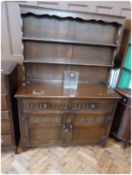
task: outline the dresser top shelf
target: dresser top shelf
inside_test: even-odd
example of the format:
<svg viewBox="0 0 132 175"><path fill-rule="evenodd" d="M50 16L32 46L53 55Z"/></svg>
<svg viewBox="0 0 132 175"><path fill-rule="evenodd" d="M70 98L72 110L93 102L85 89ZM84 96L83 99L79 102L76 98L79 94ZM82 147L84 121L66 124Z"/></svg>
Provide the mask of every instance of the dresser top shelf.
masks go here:
<svg viewBox="0 0 132 175"><path fill-rule="evenodd" d="M32 6L20 4L21 10L21 14L24 15L33 14L39 16L47 15L53 17L51 16L62 18L71 18L76 19L78 18L82 20L89 20L102 21L108 23L110 23L123 24L125 17L123 16L121 16L102 14L87 12L81 12L69 10L60 10L41 7L35 6L32 5Z"/></svg>
<svg viewBox="0 0 132 175"><path fill-rule="evenodd" d="M49 98L98 98L102 99L106 98L111 99L119 99L120 97L116 92L112 90L107 88L104 84L93 84L83 83L79 83L78 89L76 90L64 89L63 87L63 83L56 81L54 82L31 82L26 84L26 86L21 86L17 92L15 96L16 97L29 97L42 98L46 97ZM32 93L36 91L36 95ZM39 90L40 92L40 93L39 95L38 92ZM42 93L41 93L42 91L44 92Z"/></svg>

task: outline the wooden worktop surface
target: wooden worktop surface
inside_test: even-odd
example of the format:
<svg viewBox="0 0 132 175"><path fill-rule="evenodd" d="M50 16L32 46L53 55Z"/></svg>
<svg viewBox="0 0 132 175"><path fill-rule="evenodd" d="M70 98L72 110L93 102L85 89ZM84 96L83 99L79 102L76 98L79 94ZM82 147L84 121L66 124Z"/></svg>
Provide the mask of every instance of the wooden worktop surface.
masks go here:
<svg viewBox="0 0 132 175"><path fill-rule="evenodd" d="M46 97L50 98L54 97L59 98L104 98L117 99L121 97L113 90L107 88L105 85L101 84L88 84L80 83L78 86L77 90L65 89L63 87L63 83L57 82L29 82L31 83L27 83L26 86L20 86L15 96L16 97L36 97L41 98ZM38 94L39 90L41 94ZM36 94L33 93L35 92ZM42 92L43 90L43 94Z"/></svg>

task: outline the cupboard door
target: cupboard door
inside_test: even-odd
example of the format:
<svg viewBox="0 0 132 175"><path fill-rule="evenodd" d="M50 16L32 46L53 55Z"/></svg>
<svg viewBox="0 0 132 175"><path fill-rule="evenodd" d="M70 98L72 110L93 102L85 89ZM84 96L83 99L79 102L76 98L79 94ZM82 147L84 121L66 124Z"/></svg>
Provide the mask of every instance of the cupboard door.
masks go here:
<svg viewBox="0 0 132 175"><path fill-rule="evenodd" d="M72 134L72 141L70 141L74 144L84 144L93 143L97 143L102 139L103 135L103 130L104 130L102 125L95 124L83 123L76 123L73 125Z"/></svg>
<svg viewBox="0 0 132 175"><path fill-rule="evenodd" d="M36 146L34 145L49 144L57 144L61 143L62 139L61 138L61 130L62 126L59 124L41 124L33 125L35 124L31 125L30 125L28 129L29 143L30 144Z"/></svg>
<svg viewBox="0 0 132 175"><path fill-rule="evenodd" d="M99 114L81 113L80 113L73 114L73 117L71 117L73 122L72 127L72 137L71 142L74 144L84 144L93 143L97 143L103 139L105 126L105 122L107 121L107 117L106 114Z"/></svg>
<svg viewBox="0 0 132 175"><path fill-rule="evenodd" d="M29 113L25 115L24 130L24 138L23 136L24 145L28 147L36 146L40 146L46 144L59 144L63 142L62 129L62 115L60 114L56 114L50 113L52 114L46 113L41 114L35 113Z"/></svg>

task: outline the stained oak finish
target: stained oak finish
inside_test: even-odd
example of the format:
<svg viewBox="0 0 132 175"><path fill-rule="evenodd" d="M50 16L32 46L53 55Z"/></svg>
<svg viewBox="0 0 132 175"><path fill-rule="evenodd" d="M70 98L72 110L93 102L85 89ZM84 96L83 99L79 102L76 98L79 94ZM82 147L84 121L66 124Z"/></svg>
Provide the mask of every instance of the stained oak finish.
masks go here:
<svg viewBox="0 0 132 175"><path fill-rule="evenodd" d="M18 102L21 135L21 139L23 147L31 147L43 145L60 144L65 145L72 144L105 143L108 136L117 102L121 98L112 89L107 88L107 84L111 68L114 66L114 59L116 58L118 49L119 49L121 36L122 36L124 17L82 12L49 9L40 7L21 5L21 12L23 36L22 35L24 62L23 60L24 75L22 85L18 90L15 96ZM63 88L64 71L75 71L79 72L79 84L77 90L70 89L68 90Z"/></svg>
<svg viewBox="0 0 132 175"><path fill-rule="evenodd" d="M14 151L18 151L16 149L17 143L18 145L19 133L19 126L17 113L16 100L14 97L15 92L17 87L17 65L15 62L7 61L2 61L1 72L1 112L1 130L2 138L1 140L2 150L9 149L14 149Z"/></svg>
<svg viewBox="0 0 132 175"><path fill-rule="evenodd" d="M118 103L114 118L112 125L111 132L112 135L121 140L124 142L124 146L126 146L131 143L131 98L130 91L128 90L117 88L116 91L120 94L122 98Z"/></svg>

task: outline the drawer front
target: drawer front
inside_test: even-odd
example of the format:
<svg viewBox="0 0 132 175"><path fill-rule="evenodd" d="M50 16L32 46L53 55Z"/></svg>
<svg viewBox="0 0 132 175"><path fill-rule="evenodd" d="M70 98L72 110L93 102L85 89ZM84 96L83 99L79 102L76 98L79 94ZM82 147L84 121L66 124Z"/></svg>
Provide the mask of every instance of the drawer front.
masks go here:
<svg viewBox="0 0 132 175"><path fill-rule="evenodd" d="M41 100L37 99L39 100L35 99L24 99L23 102L23 107L24 111L40 111L55 110L67 110L68 108L69 101L67 100L62 100L56 99L58 100L46 99L39 99Z"/></svg>
<svg viewBox="0 0 132 175"><path fill-rule="evenodd" d="M1 98L1 106L2 110L8 110L8 95L2 95Z"/></svg>
<svg viewBox="0 0 132 175"><path fill-rule="evenodd" d="M7 134L11 133L11 126L10 121L2 121L1 126L1 130L2 134Z"/></svg>
<svg viewBox="0 0 132 175"><path fill-rule="evenodd" d="M2 134L1 138L1 142L2 146L11 146L13 143L12 136L10 134L6 135Z"/></svg>
<svg viewBox="0 0 132 175"><path fill-rule="evenodd" d="M3 75L1 77L1 93L7 93L8 92L7 81L6 77Z"/></svg>
<svg viewBox="0 0 132 175"><path fill-rule="evenodd" d="M4 120L9 120L10 118L10 112L8 111L2 111L1 114L1 119Z"/></svg>
<svg viewBox="0 0 132 175"><path fill-rule="evenodd" d="M110 113L112 110L114 105L113 104L113 100L107 100L91 99L75 100L77 99L73 100L73 105L72 110L75 111L80 111L95 112L103 112Z"/></svg>
<svg viewBox="0 0 132 175"><path fill-rule="evenodd" d="M74 100L60 99L62 100L56 99L57 100L47 99L48 100L44 99L39 100L33 99L24 99L23 102L23 107L24 111L28 112L29 111L45 111L50 110L73 111L85 111L83 110L94 112L98 111L101 112L105 112L110 113L112 111L114 104L113 105L113 100L97 100L99 99L92 100L94 99L89 100L83 99L85 100Z"/></svg>

